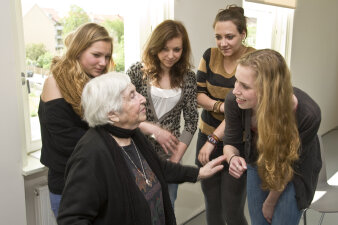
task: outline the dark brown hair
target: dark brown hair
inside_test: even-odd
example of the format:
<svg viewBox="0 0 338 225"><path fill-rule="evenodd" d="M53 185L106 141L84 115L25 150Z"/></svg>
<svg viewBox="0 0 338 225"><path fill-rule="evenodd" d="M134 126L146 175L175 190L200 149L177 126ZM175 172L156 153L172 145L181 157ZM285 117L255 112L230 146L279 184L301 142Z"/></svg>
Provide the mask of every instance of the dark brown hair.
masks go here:
<svg viewBox="0 0 338 225"><path fill-rule="evenodd" d="M241 34L244 32L245 32L247 37L247 27L246 18L244 15L244 9L241 7L234 5L230 5L225 9L220 9L214 20L213 27L214 29L217 22L228 21L229 21L233 22L236 26L239 33Z"/></svg>
<svg viewBox="0 0 338 225"><path fill-rule="evenodd" d="M190 43L187 32L184 26L181 22L172 20L165 20L156 27L152 33L146 45L144 50L142 59L145 66L143 70L145 78L149 78L156 81L160 78L159 75L162 70L160 66L160 61L158 57L158 53L163 49L168 41L174 38L182 38L182 53L181 57L178 62L174 64L170 71L170 81L171 87L181 87L183 83L183 76L187 71L191 69L192 65L190 61L191 59L191 50Z"/></svg>

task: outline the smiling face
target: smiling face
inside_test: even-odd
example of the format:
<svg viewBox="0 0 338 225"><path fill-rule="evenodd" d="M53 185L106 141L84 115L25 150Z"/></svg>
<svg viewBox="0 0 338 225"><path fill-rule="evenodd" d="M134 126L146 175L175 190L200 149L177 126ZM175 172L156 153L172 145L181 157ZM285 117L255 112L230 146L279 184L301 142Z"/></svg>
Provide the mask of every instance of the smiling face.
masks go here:
<svg viewBox="0 0 338 225"><path fill-rule="evenodd" d="M85 73L93 77L96 77L103 74L104 71L108 64L111 57L111 43L104 41L99 41L95 42L89 47L85 50L79 55L79 62L81 66Z"/></svg>
<svg viewBox="0 0 338 225"><path fill-rule="evenodd" d="M236 81L234 89L233 88L233 93L236 97L236 101L240 109L252 109L256 112L258 99L257 97L256 86L255 88L256 73L252 68L247 66L243 66L239 64L237 67L235 77L236 77Z"/></svg>
<svg viewBox="0 0 338 225"><path fill-rule="evenodd" d="M114 112L114 117L112 120L114 123L114 125L122 128L129 129L134 129L138 127L139 123L140 123L146 120L146 112L145 101L146 103L145 97L138 93L136 90L134 85L130 84L122 93L122 98L123 100L121 112Z"/></svg>
<svg viewBox="0 0 338 225"><path fill-rule="evenodd" d="M164 70L170 70L174 64L178 62L180 59L182 54L183 48L182 38L181 37L177 37L167 41L164 48L159 52L157 56L160 61L161 65L161 68Z"/></svg>
<svg viewBox="0 0 338 225"><path fill-rule="evenodd" d="M217 21L214 28L216 43L218 48L224 56L228 56L228 57L232 56L237 53L238 53L242 46L242 39L243 41L245 37L245 33L244 30L242 34L238 32L236 25L231 21Z"/></svg>

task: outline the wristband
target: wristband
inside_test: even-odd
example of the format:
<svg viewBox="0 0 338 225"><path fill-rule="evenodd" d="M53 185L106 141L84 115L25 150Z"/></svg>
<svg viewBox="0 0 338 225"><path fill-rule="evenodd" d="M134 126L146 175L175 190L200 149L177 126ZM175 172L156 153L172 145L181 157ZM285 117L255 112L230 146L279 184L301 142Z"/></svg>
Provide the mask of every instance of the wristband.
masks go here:
<svg viewBox="0 0 338 225"><path fill-rule="evenodd" d="M217 145L218 141L219 143L219 139L215 134L211 134L209 135L208 136L208 142L214 145Z"/></svg>
<svg viewBox="0 0 338 225"><path fill-rule="evenodd" d="M218 113L220 113L220 107L222 104L222 102L220 101L216 101L213 106L213 112Z"/></svg>
<svg viewBox="0 0 338 225"><path fill-rule="evenodd" d="M233 158L233 157L238 156L240 155L234 154L230 157L228 164L230 167L230 163Z"/></svg>

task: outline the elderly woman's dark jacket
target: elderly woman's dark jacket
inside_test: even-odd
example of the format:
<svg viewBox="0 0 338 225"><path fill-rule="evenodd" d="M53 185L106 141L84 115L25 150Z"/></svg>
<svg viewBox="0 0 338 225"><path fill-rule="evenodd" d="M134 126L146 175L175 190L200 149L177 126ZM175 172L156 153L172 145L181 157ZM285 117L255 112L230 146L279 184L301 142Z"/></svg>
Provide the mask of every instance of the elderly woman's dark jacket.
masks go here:
<svg viewBox="0 0 338 225"><path fill-rule="evenodd" d="M58 220L58 225L84 224L127 225L131 224L135 225L151 225L151 213L148 204L139 188L133 183L127 189L134 193L133 208L128 207L128 203L126 203L126 184L121 183L117 170L122 170L117 165L112 156L111 151L122 151L119 149L110 149L106 144L97 129L91 128L80 140L68 162L66 170L66 183L60 206ZM151 148L138 148L158 178L170 182L181 183L186 181L191 182L196 182L199 171L197 168L184 166L166 161L160 160ZM171 206L167 186L165 182L162 188L164 211L167 225L172 225L176 224L175 216ZM148 143L146 139L137 128L136 134ZM130 218L131 210L133 210L134 219ZM160 168L160 171L155 171L155 168ZM123 172L130 173L128 170Z"/></svg>

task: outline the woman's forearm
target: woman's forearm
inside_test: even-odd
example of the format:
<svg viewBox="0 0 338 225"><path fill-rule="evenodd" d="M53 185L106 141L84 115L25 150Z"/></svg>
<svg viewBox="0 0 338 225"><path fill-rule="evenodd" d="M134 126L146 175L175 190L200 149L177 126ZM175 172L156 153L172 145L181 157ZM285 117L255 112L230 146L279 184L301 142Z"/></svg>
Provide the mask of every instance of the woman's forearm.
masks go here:
<svg viewBox="0 0 338 225"><path fill-rule="evenodd" d="M216 100L214 100L207 96L206 94L202 93L198 93L197 96L197 104L203 108L204 109L208 111L213 111L214 104L216 103Z"/></svg>

